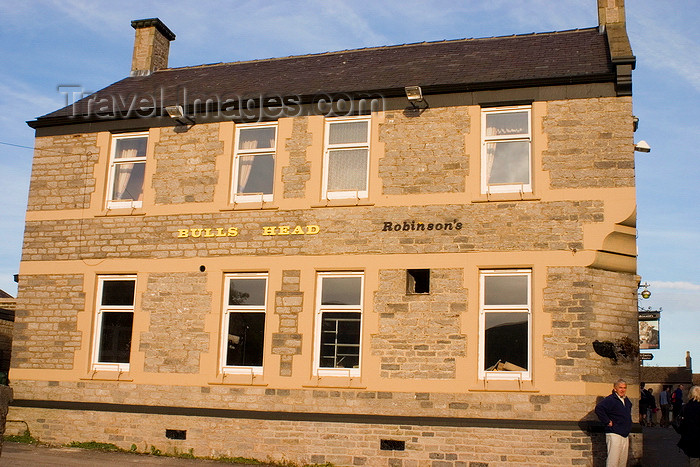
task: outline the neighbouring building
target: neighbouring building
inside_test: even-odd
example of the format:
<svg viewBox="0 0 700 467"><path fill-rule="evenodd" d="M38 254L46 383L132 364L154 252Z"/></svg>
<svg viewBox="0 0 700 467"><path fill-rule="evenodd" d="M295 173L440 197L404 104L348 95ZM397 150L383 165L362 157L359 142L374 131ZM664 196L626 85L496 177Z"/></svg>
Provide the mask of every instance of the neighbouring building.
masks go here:
<svg viewBox="0 0 700 467"><path fill-rule="evenodd" d="M21 267L10 380L15 394L9 418L26 422L33 437L52 443L95 440L141 451L162 450L342 465L590 465L605 452L605 441L591 411L620 376L629 382L633 399L640 371L633 343L637 341L636 216L631 72L635 62L626 34L622 0L598 0L600 26L552 33L422 43L234 63L168 69L168 48L175 36L159 19L137 20L132 75L70 106L31 121L36 140ZM602 357L593 347L595 340L624 351ZM632 441L632 460L641 458L641 435L638 425Z"/></svg>
<svg viewBox="0 0 700 467"><path fill-rule="evenodd" d="M0 384L6 384L8 372L9 372L12 343L13 326L15 317L16 299L6 292L0 289Z"/></svg>
<svg viewBox="0 0 700 467"><path fill-rule="evenodd" d="M690 351L686 351L685 366L677 367L641 366L640 381L645 383L645 389L652 389L653 393L657 402L661 391L665 386L672 386L674 389L682 384L685 388L684 397L687 398L687 393L691 386L695 384L696 376L693 372Z"/></svg>

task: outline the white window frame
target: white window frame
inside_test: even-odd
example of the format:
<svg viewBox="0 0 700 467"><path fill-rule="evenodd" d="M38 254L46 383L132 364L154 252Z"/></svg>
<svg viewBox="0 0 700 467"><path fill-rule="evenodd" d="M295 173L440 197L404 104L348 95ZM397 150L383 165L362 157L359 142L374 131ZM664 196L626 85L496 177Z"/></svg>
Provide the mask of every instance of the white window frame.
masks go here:
<svg viewBox="0 0 700 467"><path fill-rule="evenodd" d="M361 375L361 370L363 354L362 350L363 344L363 327L364 321L363 317L364 299L364 272L352 271L345 271L341 272L319 272L317 276L316 299L315 326L313 365L313 374L319 376L358 377ZM320 367L321 346L322 338L322 316L324 312L357 312L360 317L360 334L358 356L358 368L334 368ZM360 301L359 305L322 305L322 284L324 278L356 278L360 277Z"/></svg>
<svg viewBox="0 0 700 467"><path fill-rule="evenodd" d="M100 362L99 357L102 333L102 323L104 314L110 312L132 312L132 337L130 351L130 355L133 350L134 339L133 330L133 319L135 312L135 305L137 289L137 275L100 275L98 278L98 283L96 295L96 313L95 326L94 330L92 368L96 371L110 371L127 372L130 368L131 354L128 363L118 362ZM103 286L106 281L123 281L132 280L134 283L134 303L130 306L102 305Z"/></svg>
<svg viewBox="0 0 700 467"><path fill-rule="evenodd" d="M145 175L145 165L148 159L148 150L145 157L125 158L116 158L117 141L125 139L146 138L146 143L148 149L148 142L149 132L139 132L137 133L113 134L111 138L109 173L107 191L107 209L134 208L142 208L142 200L113 200L115 177L116 169L118 165L129 163L140 163L144 164L144 177L142 189L142 197L144 191L146 182Z"/></svg>
<svg viewBox="0 0 700 467"><path fill-rule="evenodd" d="M532 269L497 269L495 270L480 270L480 302L479 325L479 348L478 363L479 379L496 380L531 380L532 364ZM527 371L486 371L484 362L485 358L485 319L487 313L497 313L499 312L522 312L527 313L528 317L527 354ZM485 278L490 276L525 276L528 278L527 283L527 303L520 305L485 305Z"/></svg>
<svg viewBox="0 0 700 467"><path fill-rule="evenodd" d="M277 162L278 125L275 121L274 123L263 123L237 124L236 129L234 145L234 153L232 173L232 180L231 203L237 203L262 202L270 202L273 200L274 190L275 166ZM273 159L273 168L272 179L273 185L273 193L266 194L262 193L254 193L246 194L238 193L238 183L240 167L240 156L263 156L265 155L272 155ZM240 149L240 134L242 130L253 129L261 129L263 128L273 128L275 132L274 144L272 148Z"/></svg>
<svg viewBox="0 0 700 467"><path fill-rule="evenodd" d="M222 319L220 362L220 369L223 374L233 374L262 375L264 366L265 352L263 349L263 365L259 366L231 366L226 364L228 345L229 317L231 312L260 313L265 314L265 322L263 334L263 340L265 341L267 336L268 322L267 316L268 294L269 287L268 272L260 273L228 273L224 275L224 295ZM265 302L262 306L258 305L229 305L230 283L230 279L265 279L265 293L264 291Z"/></svg>
<svg viewBox="0 0 700 467"><path fill-rule="evenodd" d="M357 199L368 198L370 166L371 158L370 144L372 132L371 131L371 116L358 116L356 117L326 117L325 122L324 149L323 171L322 194L323 199L345 199L352 198ZM367 171L365 175L365 188L361 190L328 191L328 186L329 156L331 151L340 149L365 149L367 152ZM367 138L365 143L356 143L334 144L330 144L330 129L331 125L339 123L351 123L361 121L367 121Z"/></svg>
<svg viewBox="0 0 700 467"><path fill-rule="evenodd" d="M532 105L522 105L520 106L497 107L491 108L482 108L481 117L482 154L481 161L481 190L482 194L496 193L532 193L532 178L533 174L532 161ZM528 183L504 184L498 184L490 185L488 182L488 159L487 146L489 143L510 142L516 142L519 141L528 142ZM486 134L487 128L486 121L488 115L508 113L522 112L527 111L528 130L527 134L505 135L492 135L490 136Z"/></svg>

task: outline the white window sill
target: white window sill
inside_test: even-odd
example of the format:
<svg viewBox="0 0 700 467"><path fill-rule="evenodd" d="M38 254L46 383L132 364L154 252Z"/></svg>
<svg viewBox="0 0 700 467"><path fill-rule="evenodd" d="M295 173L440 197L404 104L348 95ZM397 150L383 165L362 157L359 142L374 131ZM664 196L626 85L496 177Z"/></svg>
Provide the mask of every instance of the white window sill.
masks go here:
<svg viewBox="0 0 700 467"><path fill-rule="evenodd" d="M472 200L473 203L498 202L505 201L541 201L540 197L531 192L502 192L498 193L483 193L478 197Z"/></svg>
<svg viewBox="0 0 700 467"><path fill-rule="evenodd" d="M225 367L220 371L225 375L234 375L263 376L263 367Z"/></svg>
<svg viewBox="0 0 700 467"><path fill-rule="evenodd" d="M320 377L334 377L355 378L360 377L361 373L359 368L318 368L315 372L315 376Z"/></svg>
<svg viewBox="0 0 700 467"><path fill-rule="evenodd" d="M531 379L529 373L516 371L489 371L481 374L479 379L486 381L506 381L510 380L517 381L530 381Z"/></svg>
<svg viewBox="0 0 700 467"><path fill-rule="evenodd" d="M108 201L107 205L107 209L137 209L142 207L142 200L130 200L128 201Z"/></svg>

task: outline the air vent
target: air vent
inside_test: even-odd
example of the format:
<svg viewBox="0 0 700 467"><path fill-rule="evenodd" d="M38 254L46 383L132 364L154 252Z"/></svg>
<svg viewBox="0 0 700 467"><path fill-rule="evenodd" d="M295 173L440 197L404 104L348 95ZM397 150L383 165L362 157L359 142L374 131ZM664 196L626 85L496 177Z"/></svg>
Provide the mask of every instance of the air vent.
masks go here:
<svg viewBox="0 0 700 467"><path fill-rule="evenodd" d="M396 440L382 439L380 442L380 450L403 451L405 450L405 441L400 440Z"/></svg>
<svg viewBox="0 0 700 467"><path fill-rule="evenodd" d="M167 439L181 440L185 440L186 438L186 430L182 430L166 429L165 435Z"/></svg>

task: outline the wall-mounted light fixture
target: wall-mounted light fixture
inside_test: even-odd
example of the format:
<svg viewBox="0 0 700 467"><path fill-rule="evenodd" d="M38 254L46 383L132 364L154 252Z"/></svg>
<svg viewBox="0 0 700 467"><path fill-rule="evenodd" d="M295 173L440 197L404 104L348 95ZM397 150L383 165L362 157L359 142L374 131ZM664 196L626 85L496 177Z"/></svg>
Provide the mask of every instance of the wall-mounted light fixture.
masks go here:
<svg viewBox="0 0 700 467"><path fill-rule="evenodd" d="M178 124L185 125L189 124L192 125L195 123L193 118L186 116L183 107L180 105L173 105L169 106L165 106L165 110L168 116L177 122Z"/></svg>
<svg viewBox="0 0 700 467"><path fill-rule="evenodd" d="M651 151L651 147L649 145L646 141L642 140L635 144L634 149L635 151L640 152L648 153Z"/></svg>
<svg viewBox="0 0 700 467"><path fill-rule="evenodd" d="M405 93L408 100L411 105L415 108L427 108L428 105L423 96L421 86L405 86ZM416 104L425 104L425 107L421 107Z"/></svg>

